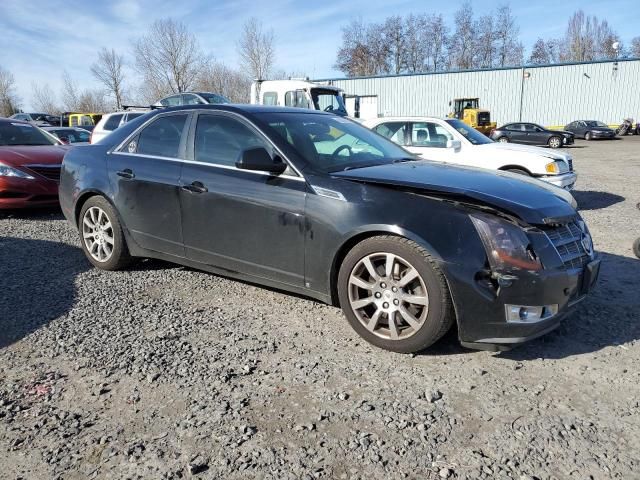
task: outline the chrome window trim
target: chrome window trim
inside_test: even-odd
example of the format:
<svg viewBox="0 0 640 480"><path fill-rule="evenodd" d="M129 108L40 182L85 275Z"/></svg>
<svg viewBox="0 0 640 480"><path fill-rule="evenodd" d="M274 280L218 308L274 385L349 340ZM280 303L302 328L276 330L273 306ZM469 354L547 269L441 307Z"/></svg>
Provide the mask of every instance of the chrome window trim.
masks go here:
<svg viewBox="0 0 640 480"><path fill-rule="evenodd" d="M168 161L179 162L188 164L205 166L210 167L249 173L269 176L279 178L283 178L303 182L307 182L304 178L299 176L283 174L278 175L265 171L261 171L241 169L231 166L215 164L177 158L158 156L143 154L114 151L110 154L117 155L122 155L161 160Z"/></svg>
<svg viewBox="0 0 640 480"><path fill-rule="evenodd" d="M298 179L302 181L306 181L303 175L287 157L281 150L257 125L247 118L235 112L224 110L181 109L168 112L164 112L154 116L146 121L135 130L122 142L107 152L107 154L115 154L139 156L149 158L179 161L199 165L206 165L233 170L262 174L273 176L270 172L255 171L240 169L236 167L176 158L148 155L120 151L148 125L157 118L175 114L196 114L202 111L206 114L225 114L241 119L250 124L273 148L291 170L295 172L297 176L281 174L277 177L283 178Z"/></svg>

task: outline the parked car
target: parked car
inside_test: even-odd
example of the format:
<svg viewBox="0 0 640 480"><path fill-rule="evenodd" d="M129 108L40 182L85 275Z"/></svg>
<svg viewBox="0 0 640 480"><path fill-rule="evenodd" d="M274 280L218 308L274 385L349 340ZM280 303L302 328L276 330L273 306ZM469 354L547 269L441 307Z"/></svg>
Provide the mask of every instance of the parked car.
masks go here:
<svg viewBox="0 0 640 480"><path fill-rule="evenodd" d="M96 143L121 126L134 119L144 115L148 111L122 111L106 114L104 115L92 131L90 143Z"/></svg>
<svg viewBox="0 0 640 480"><path fill-rule="evenodd" d="M224 104L231 103L229 99L220 94L209 92L184 92L179 94L175 94L164 98L155 103L154 106L159 107L166 107L186 105L213 104Z"/></svg>
<svg viewBox="0 0 640 480"><path fill-rule="evenodd" d="M574 133L574 135L580 138L584 138L585 140L600 139L612 139L616 137L615 131L602 122L594 120L577 120L565 126L564 130Z"/></svg>
<svg viewBox="0 0 640 480"><path fill-rule="evenodd" d="M203 105L156 110L123 126L96 145L71 149L64 158L60 188L63 214L78 231L82 247L92 265L105 270L125 269L133 257L152 257L304 295L341 307L350 323L363 338L380 347L399 352L416 352L434 343L456 322L462 344L478 348L505 348L543 334L557 327L566 313L590 291L598 275L599 265L586 224L559 188L517 175L422 161L394 143L349 119L307 109L245 105Z"/></svg>
<svg viewBox="0 0 640 480"><path fill-rule="evenodd" d="M46 133L31 123L19 121L12 119L0 119L0 209L10 209L41 206L58 205L58 182L60 174L60 169L63 157L68 148L53 136Z"/></svg>
<svg viewBox="0 0 640 480"><path fill-rule="evenodd" d="M382 117L362 122L368 127L423 158L431 160L490 169L508 171L536 178L569 190L573 188L578 176L573 170L572 157L567 153L554 152L536 147L495 142L486 136L457 119L443 119L431 117Z"/></svg>
<svg viewBox="0 0 640 480"><path fill-rule="evenodd" d="M559 148L563 146L572 145L574 142L574 134L566 131L550 130L538 125L539 124L519 122L506 124L491 131L490 138L496 141L506 143L514 143L534 145L546 145L552 148Z"/></svg>
<svg viewBox="0 0 640 480"><path fill-rule="evenodd" d="M29 122L38 126L45 126L54 125L51 123L55 117L45 113L15 113L8 118L21 121Z"/></svg>
<svg viewBox="0 0 640 480"><path fill-rule="evenodd" d="M41 127L46 131L54 135L65 144L81 145L82 144L89 144L91 132L83 128L75 127Z"/></svg>

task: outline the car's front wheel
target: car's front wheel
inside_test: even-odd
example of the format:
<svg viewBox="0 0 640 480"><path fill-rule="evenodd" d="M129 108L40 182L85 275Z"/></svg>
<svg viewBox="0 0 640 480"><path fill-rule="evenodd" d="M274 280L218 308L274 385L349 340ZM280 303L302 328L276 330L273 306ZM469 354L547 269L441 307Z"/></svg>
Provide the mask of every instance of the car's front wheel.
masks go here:
<svg viewBox="0 0 640 480"><path fill-rule="evenodd" d="M508 137L504 136L503 136L498 139L498 141L501 143L509 143L509 141L510 141Z"/></svg>
<svg viewBox="0 0 640 480"><path fill-rule="evenodd" d="M550 148L556 149L562 146L562 142L561 138L556 136L552 136L548 141L548 144Z"/></svg>
<svg viewBox="0 0 640 480"><path fill-rule="evenodd" d="M416 352L425 349L443 336L453 324L454 316L448 288L443 274L427 251L416 243L405 238L392 236L377 236L365 240L358 244L347 254L340 268L338 280L338 293L341 306L348 320L356 332L367 341L381 348L402 353Z"/></svg>
<svg viewBox="0 0 640 480"><path fill-rule="evenodd" d="M88 199L81 209L79 220L79 226L82 248L90 262L98 268L106 270L119 270L130 264L131 260L124 235L115 210L105 198L99 196L95 196Z"/></svg>
<svg viewBox="0 0 640 480"><path fill-rule="evenodd" d="M589 141L592 140L592 133L590 132L586 132L585 136L585 140Z"/></svg>

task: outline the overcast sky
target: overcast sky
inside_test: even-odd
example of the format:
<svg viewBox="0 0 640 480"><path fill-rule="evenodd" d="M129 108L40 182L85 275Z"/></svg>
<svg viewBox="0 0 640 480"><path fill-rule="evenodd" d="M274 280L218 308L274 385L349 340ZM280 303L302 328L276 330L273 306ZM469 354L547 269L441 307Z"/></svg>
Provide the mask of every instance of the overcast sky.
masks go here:
<svg viewBox="0 0 640 480"><path fill-rule="evenodd" d="M185 23L198 38L203 50L232 67L237 64L236 43L243 23L249 16L256 16L275 32L277 67L285 71L305 73L313 78L342 76L332 68L341 39L341 26L358 17L368 22L380 21L390 15L414 13L442 13L448 23L452 23L454 13L463 2L403 0L323 0L319 2L305 2L282 0L258 1L172 0L0 0L0 65L15 75L24 107L29 108L32 82L47 83L57 92L61 84L62 71L66 69L77 81L81 88L98 87L89 71L97 50L103 46L113 48L129 56L131 43L157 18L173 17ZM550 0L509 2L520 27L520 37L527 50L538 37L558 37L563 35L569 16L578 9L607 20L627 44L634 36L640 35L640 2L631 0L564 1ZM475 16L480 16L502 4L505 0L487 0L475 3Z"/></svg>

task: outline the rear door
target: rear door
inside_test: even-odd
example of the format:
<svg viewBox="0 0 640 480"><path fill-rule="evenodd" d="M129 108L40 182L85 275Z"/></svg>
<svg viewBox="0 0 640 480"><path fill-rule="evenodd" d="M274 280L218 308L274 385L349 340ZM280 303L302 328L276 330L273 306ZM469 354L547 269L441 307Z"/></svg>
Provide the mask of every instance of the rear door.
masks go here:
<svg viewBox="0 0 640 480"><path fill-rule="evenodd" d="M522 143L524 144L528 142L527 138L527 134L525 130L524 125L520 123L516 123L509 126L509 132L510 132L509 136L511 141L517 143Z"/></svg>
<svg viewBox="0 0 640 480"><path fill-rule="evenodd" d="M181 227L181 215L179 193L179 178L185 151L186 133L190 115L183 112L160 114L144 126L119 149L108 156L108 173L113 192L113 200L124 224L137 244L146 249L183 257L184 251Z"/></svg>
<svg viewBox="0 0 640 480"><path fill-rule="evenodd" d="M240 117L222 112L199 114L191 130L189 159L182 169L180 197L182 210L182 227L187 258L230 270L301 287L304 282L304 210L306 195L306 181L290 169L278 177L265 172L241 170L234 166L242 150L264 146L273 156L277 152L266 138Z"/></svg>

